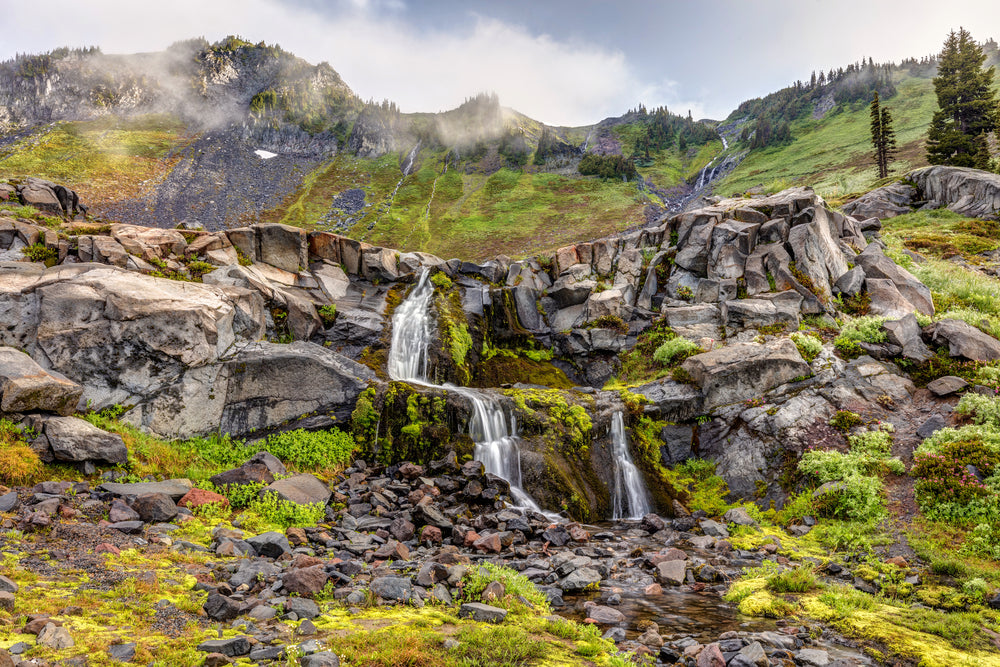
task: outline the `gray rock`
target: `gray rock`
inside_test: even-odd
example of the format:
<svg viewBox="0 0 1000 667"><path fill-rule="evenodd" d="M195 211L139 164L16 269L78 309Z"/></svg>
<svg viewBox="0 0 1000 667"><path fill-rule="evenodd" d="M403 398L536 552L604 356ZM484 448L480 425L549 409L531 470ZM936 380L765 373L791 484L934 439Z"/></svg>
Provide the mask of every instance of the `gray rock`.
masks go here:
<svg viewBox="0 0 1000 667"><path fill-rule="evenodd" d="M369 587L374 594L383 599L404 602L410 599L413 593L412 584L408 578L387 576L377 578L372 581Z"/></svg>
<svg viewBox="0 0 1000 667"><path fill-rule="evenodd" d="M239 636L231 638L208 640L198 645L196 650L208 653L219 653L228 657L236 657L249 654L251 649L251 644L249 638L244 636Z"/></svg>
<svg viewBox="0 0 1000 667"><path fill-rule="evenodd" d="M270 558L277 558L286 553L291 552L291 547L285 535L279 532L273 531L269 531L245 540L254 548L259 555Z"/></svg>
<svg viewBox="0 0 1000 667"><path fill-rule="evenodd" d="M241 603L226 596L216 593L211 593L206 600L203 606L207 616L213 620L222 621L232 620L238 616L242 610Z"/></svg>
<svg viewBox="0 0 1000 667"><path fill-rule="evenodd" d="M0 512L9 512L13 510L17 507L19 502L17 491L12 491L1 496L0 497Z"/></svg>
<svg viewBox="0 0 1000 667"><path fill-rule="evenodd" d="M945 419L939 415L932 415L917 429L916 434L920 438L925 439L930 437L937 431L945 427L947 423Z"/></svg>
<svg viewBox="0 0 1000 667"><path fill-rule="evenodd" d="M261 560L250 561L249 559L241 562L240 566L229 580L230 586L235 589L243 585L251 585L259 580L267 580L280 574L282 570L276 564Z"/></svg>
<svg viewBox="0 0 1000 667"><path fill-rule="evenodd" d="M717 406L740 401L756 396L800 376L808 376L811 372L810 367L802 359L794 343L788 339L783 339L764 345L752 343L738 343L688 358L682 366L700 386L704 397L704 409L708 410Z"/></svg>
<svg viewBox="0 0 1000 667"><path fill-rule="evenodd" d="M813 649L800 649L796 655L796 662L799 664L814 667L824 667L830 663L829 653L825 650Z"/></svg>
<svg viewBox="0 0 1000 667"><path fill-rule="evenodd" d="M752 526L756 527L758 524L748 513L746 509L742 507L737 507L729 510L723 515L723 520L729 523L744 526Z"/></svg>
<svg viewBox="0 0 1000 667"><path fill-rule="evenodd" d="M886 219L912 212L911 204L917 195L917 190L912 185L896 182L873 190L846 204L842 208L843 212L860 220L875 218ZM907 181L912 178L908 174Z"/></svg>
<svg viewBox="0 0 1000 667"><path fill-rule="evenodd" d="M661 562L657 564L657 578L662 583L678 586L685 582L686 568L686 561L682 560L673 560Z"/></svg>
<svg viewBox="0 0 1000 667"><path fill-rule="evenodd" d="M864 270L871 293L871 279L884 279L891 280L904 299L925 315L934 315L934 308L930 290L911 274L888 258L877 245L871 244L856 259L856 264ZM872 297L873 305L876 300Z"/></svg>
<svg viewBox="0 0 1000 667"><path fill-rule="evenodd" d="M866 277L862 268L856 266L848 271L837 279L833 287L833 292L837 294L842 294L848 296L855 296L861 292L864 287Z"/></svg>
<svg viewBox="0 0 1000 667"><path fill-rule="evenodd" d="M476 621L494 623L500 623L504 621L508 612L504 609L480 603L463 603L460 608L458 614L458 618L470 618Z"/></svg>
<svg viewBox="0 0 1000 667"><path fill-rule="evenodd" d="M0 575L0 592L17 593L19 588L16 582L3 575Z"/></svg>
<svg viewBox="0 0 1000 667"><path fill-rule="evenodd" d="M1000 208L1000 176L989 172L969 168L945 166L933 166L912 171L905 177L907 181L914 183L922 199L940 202L953 211L966 216L996 220L996 213Z"/></svg>
<svg viewBox="0 0 1000 667"><path fill-rule="evenodd" d="M562 590L566 592L575 592L584 590L589 586L599 584L602 578L600 574L596 569L589 567L579 567L568 574L560 583Z"/></svg>
<svg viewBox="0 0 1000 667"><path fill-rule="evenodd" d="M924 343L921 336L921 329L914 315L911 313L898 320L890 320L883 323L882 328L887 332L887 341L891 344L901 347L906 358L924 362L934 356Z"/></svg>
<svg viewBox="0 0 1000 667"><path fill-rule="evenodd" d="M169 495L162 493L151 493L138 496L132 504L132 509L138 513L140 519L147 523L168 522L178 514L178 508Z"/></svg>
<svg viewBox="0 0 1000 667"><path fill-rule="evenodd" d="M622 612L607 606L597 605L593 605L586 609L587 617L594 620L598 625L616 625L624 622L626 617Z"/></svg>
<svg viewBox="0 0 1000 667"><path fill-rule="evenodd" d="M128 642L130 643L115 644L108 647L109 656L116 662L131 662L135 654L137 646L135 642Z"/></svg>
<svg viewBox="0 0 1000 667"><path fill-rule="evenodd" d="M868 278L865 283L870 302L869 314L890 318L900 318L913 313L916 309L914 305L903 297L893 281L886 279Z"/></svg>
<svg viewBox="0 0 1000 667"><path fill-rule="evenodd" d="M322 591L328 580L328 576L322 563L313 566L289 570L283 575L282 580L285 589L292 593L302 596L312 596Z"/></svg>
<svg viewBox="0 0 1000 667"><path fill-rule="evenodd" d="M666 421L679 422L691 420L705 412L703 396L700 389L692 385L680 383L670 380L661 380L638 387L632 391L641 394L650 402L644 409L655 417Z"/></svg>
<svg viewBox="0 0 1000 667"><path fill-rule="evenodd" d="M312 600L304 598L291 596L286 599L285 606L285 613L295 613L299 619L312 619L320 616L320 610L317 604Z"/></svg>
<svg viewBox="0 0 1000 667"><path fill-rule="evenodd" d="M961 378L954 376L943 376L932 381L927 384L927 389L939 397L947 396L963 390L969 387L969 383Z"/></svg>
<svg viewBox="0 0 1000 667"><path fill-rule="evenodd" d="M65 416L73 413L76 409L84 388L59 373L45 370L26 354L12 348L0 347L0 412L32 412L36 411L53 412Z"/></svg>
<svg viewBox="0 0 1000 667"><path fill-rule="evenodd" d="M42 630L37 634L37 644L57 651L72 647L75 643L67 628L50 623L46 624Z"/></svg>
<svg viewBox="0 0 1000 667"><path fill-rule="evenodd" d="M729 538L729 533L726 526L715 521L706 519L699 522L699 526L705 534L717 538Z"/></svg>
<svg viewBox="0 0 1000 667"><path fill-rule="evenodd" d="M141 533L144 527L144 522L137 520L133 521L122 521L111 523L109 527L111 528L127 534L137 534Z"/></svg>
<svg viewBox="0 0 1000 667"><path fill-rule="evenodd" d="M265 487L264 492L270 491L275 493L282 499L298 504L307 504L318 503L324 506L332 494L327 486L312 474L301 474L277 480Z"/></svg>
<svg viewBox="0 0 1000 667"><path fill-rule="evenodd" d="M299 663L301 667L340 667L339 657L335 653L327 651L322 651L301 657Z"/></svg>
<svg viewBox="0 0 1000 667"><path fill-rule="evenodd" d="M192 486L190 481L186 479L173 479L160 482L113 483L103 483L97 489L119 496L136 496L154 493L163 493L176 502L191 490Z"/></svg>
<svg viewBox="0 0 1000 667"><path fill-rule="evenodd" d="M755 641L740 649L738 655L744 660L745 664L755 667L768 667L770 663L762 645L759 641Z"/></svg>
<svg viewBox="0 0 1000 667"><path fill-rule="evenodd" d="M924 334L936 345L948 345L950 356L960 358L979 361L992 361L1000 358L1000 341L984 333L975 327L963 321L947 318L934 323L924 329Z"/></svg>
<svg viewBox="0 0 1000 667"><path fill-rule="evenodd" d="M73 417L50 417L45 419L44 432L55 458L60 461L79 462L91 460L102 461L111 464L125 463L127 459L127 448L121 436L106 432L81 419Z"/></svg>

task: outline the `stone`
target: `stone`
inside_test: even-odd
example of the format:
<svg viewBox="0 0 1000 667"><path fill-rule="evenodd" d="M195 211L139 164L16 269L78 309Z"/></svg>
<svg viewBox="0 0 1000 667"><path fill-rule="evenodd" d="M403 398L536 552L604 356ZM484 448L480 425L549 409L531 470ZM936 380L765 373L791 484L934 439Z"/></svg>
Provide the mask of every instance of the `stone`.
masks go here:
<svg viewBox="0 0 1000 667"><path fill-rule="evenodd" d="M14 611L15 603L15 597L12 592L4 591L0 591L0 610L2 610L11 613Z"/></svg>
<svg viewBox="0 0 1000 667"><path fill-rule="evenodd" d="M861 267L854 267L846 272L835 281L833 288L834 293L853 297L859 294L864 289L866 275Z"/></svg>
<svg viewBox="0 0 1000 667"><path fill-rule="evenodd" d="M408 578L386 576L375 578L371 583L369 587L374 594L383 599L401 602L405 602L411 598L412 594L412 584Z"/></svg>
<svg viewBox="0 0 1000 667"><path fill-rule="evenodd" d="M670 560L661 562L657 564L657 576L661 583L678 586L685 582L686 568L686 561L682 560Z"/></svg>
<svg viewBox="0 0 1000 667"><path fill-rule="evenodd" d="M890 318L900 318L913 313L916 309L912 303L906 300L891 280L870 278L866 282L866 288L870 301L869 314Z"/></svg>
<svg viewBox="0 0 1000 667"><path fill-rule="evenodd" d="M276 476L283 476L287 474L286 468L278 459L268 452L264 451L255 455L239 467L222 472L210 478L213 485L220 488L227 485L235 485L259 482L266 484L273 482Z"/></svg>
<svg viewBox="0 0 1000 667"><path fill-rule="evenodd" d="M107 492L117 496L136 496L153 493L162 493L177 501L190 491L192 487L190 480L184 479L173 479L160 482L117 483L109 482L99 485L98 490Z"/></svg>
<svg viewBox="0 0 1000 667"><path fill-rule="evenodd" d="M187 493L177 502L177 506L190 509L206 505L215 504L221 507L229 507L229 500L224 496L215 492L197 488L193 488Z"/></svg>
<svg viewBox="0 0 1000 667"><path fill-rule="evenodd" d="M233 638L208 640L198 645L196 650L208 653L219 653L228 657L237 657L250 654L251 644L249 638L244 636L231 637Z"/></svg>
<svg viewBox="0 0 1000 667"><path fill-rule="evenodd" d="M622 612L607 606L598 605L594 605L587 608L587 618L600 625L616 625L625 622L626 618Z"/></svg>
<svg viewBox="0 0 1000 667"><path fill-rule="evenodd" d="M876 244L872 244L856 257L856 265L861 267L865 273L870 292L872 279L886 279L891 281L904 299L913 305L915 309L926 315L934 315L934 308L930 290L914 276L887 257ZM873 296L872 303L876 303Z"/></svg>
<svg viewBox="0 0 1000 667"><path fill-rule="evenodd" d="M137 645L135 642L130 642L126 643L109 645L108 652L111 659L117 662L131 662L134 657L136 651Z"/></svg>
<svg viewBox="0 0 1000 667"><path fill-rule="evenodd" d="M921 336L922 332L915 316L911 313L897 320L891 320L883 322L882 327L887 333L887 342L902 348L903 354L906 358L921 362L926 361L933 356L931 352L924 343Z"/></svg>
<svg viewBox="0 0 1000 667"><path fill-rule="evenodd" d="M759 396L768 390L790 381L796 377L810 375L810 366L804 362L794 343L787 338L763 345L752 343L736 343L719 349L689 357L681 366L700 387L704 396L704 409L741 401L751 397Z"/></svg>
<svg viewBox="0 0 1000 667"><path fill-rule="evenodd" d="M307 504L318 503L324 506L332 494L327 485L311 474L301 474L277 480L265 487L264 492L275 492L279 498L298 504Z"/></svg>
<svg viewBox="0 0 1000 667"><path fill-rule="evenodd" d="M291 552L291 547L285 535L276 531L269 531L253 537L251 537L246 540L255 550L259 555L270 558L278 558L283 554Z"/></svg>
<svg viewBox="0 0 1000 667"><path fill-rule="evenodd" d="M947 426L947 422L941 415L932 415L917 429L916 434L920 438L925 439L930 437L937 431Z"/></svg>
<svg viewBox="0 0 1000 667"><path fill-rule="evenodd" d="M340 662L339 658L335 653L328 651L321 651L304 656L298 660L300 667L340 667Z"/></svg>
<svg viewBox="0 0 1000 667"><path fill-rule="evenodd" d="M237 601L218 593L211 593L206 600L203 606L207 616L213 620L222 621L227 621L236 618L240 613L242 609L241 604Z"/></svg>
<svg viewBox="0 0 1000 667"><path fill-rule="evenodd" d="M299 619L313 619L320 615L320 610L317 604L313 600L297 597L289 597L286 601L284 607L286 613L294 613Z"/></svg>
<svg viewBox="0 0 1000 667"><path fill-rule="evenodd" d="M961 320L946 318L933 323L924 329L924 334L933 344L941 346L947 345L950 356L960 358L977 361L991 361L1000 359L1000 341L984 333L975 327Z"/></svg>
<svg viewBox="0 0 1000 667"><path fill-rule="evenodd" d="M394 538L402 542L412 540L415 534L415 525L402 517L398 517L392 521L389 530Z"/></svg>
<svg viewBox="0 0 1000 667"><path fill-rule="evenodd" d="M637 637L636 641L641 644L655 650L659 649L664 643L663 639L655 628L649 628Z"/></svg>
<svg viewBox="0 0 1000 667"><path fill-rule="evenodd" d="M55 458L60 461L77 462L92 460L101 461L111 464L125 463L127 459L127 448L121 436L106 432L81 419L74 417L48 417L44 423L44 433Z"/></svg>
<svg viewBox="0 0 1000 667"><path fill-rule="evenodd" d="M227 665L233 664L233 660L230 658L220 653L209 653L205 657L201 667L223 667Z"/></svg>
<svg viewBox="0 0 1000 667"><path fill-rule="evenodd" d="M17 491L11 491L0 496L0 512L9 512L15 509L19 503Z"/></svg>
<svg viewBox="0 0 1000 667"><path fill-rule="evenodd" d="M599 585L602 579L601 575L596 569L589 567L580 567L567 575L560 583L562 590L566 592L574 592L581 591L593 586Z"/></svg>
<svg viewBox="0 0 1000 667"><path fill-rule="evenodd" d="M698 655L696 662L697 667L726 667L726 662L718 643L712 643L705 646Z"/></svg>
<svg viewBox="0 0 1000 667"><path fill-rule="evenodd" d="M915 170L906 175L905 181L915 184L920 199L939 202L950 210L965 216L996 220L996 211L1000 209L1000 176L986 171L962 167L942 166L938 165Z"/></svg>
<svg viewBox="0 0 1000 667"><path fill-rule="evenodd" d="M759 641L754 641L740 649L738 654L743 660L745 664L754 667L768 667L770 664L768 657L762 645Z"/></svg>
<svg viewBox="0 0 1000 667"><path fill-rule="evenodd" d="M824 667L830 663L829 653L824 650L803 648L796 653L796 663L810 667Z"/></svg>
<svg viewBox="0 0 1000 667"><path fill-rule="evenodd" d="M76 409L83 392L83 387L71 381L58 372L44 370L29 356L21 351L6 347L0 347L0 412L51 412L65 416L72 414Z"/></svg>
<svg viewBox="0 0 1000 667"><path fill-rule="evenodd" d="M132 504L132 509L139 514L139 518L145 522L150 523L166 522L171 520L178 514L178 508L170 496L163 493L150 493L138 496Z"/></svg>
<svg viewBox="0 0 1000 667"><path fill-rule="evenodd" d="M910 205L917 196L917 189L911 185L902 182L898 182L875 189L848 203L842 207L843 212L860 220L874 218L885 219L912 212ZM908 181L911 176L907 176Z"/></svg>
<svg viewBox="0 0 1000 667"><path fill-rule="evenodd" d="M47 647L57 651L72 647L75 643L68 630L64 627L58 626L51 622L48 622L37 635L37 644Z"/></svg>
<svg viewBox="0 0 1000 667"><path fill-rule="evenodd" d="M725 522L743 526L751 526L755 527L759 525L749 514L745 508L741 507L736 507L729 510L723 515L723 519Z"/></svg>
<svg viewBox="0 0 1000 667"><path fill-rule="evenodd" d="M306 231L300 228L279 224L259 224L254 226L259 261L266 263L283 270L295 273L308 266L308 243Z"/></svg>
<svg viewBox="0 0 1000 667"><path fill-rule="evenodd" d="M718 538L729 538L728 528L724 525L712 520L701 520L699 525L703 532L707 535Z"/></svg>
<svg viewBox="0 0 1000 667"><path fill-rule="evenodd" d="M283 585L289 592L303 596L312 596L322 591L328 580L328 576L323 565L317 565L309 567L294 569L286 572L282 578Z"/></svg>
<svg viewBox="0 0 1000 667"><path fill-rule="evenodd" d="M504 621L508 612L504 609L480 603L463 603L460 607L458 614L458 618L470 618L478 622L499 623Z"/></svg>
<svg viewBox="0 0 1000 667"><path fill-rule="evenodd" d="M969 387L969 383L961 378L954 376L943 376L928 383L926 388L937 396L942 397L950 395L961 391Z"/></svg>

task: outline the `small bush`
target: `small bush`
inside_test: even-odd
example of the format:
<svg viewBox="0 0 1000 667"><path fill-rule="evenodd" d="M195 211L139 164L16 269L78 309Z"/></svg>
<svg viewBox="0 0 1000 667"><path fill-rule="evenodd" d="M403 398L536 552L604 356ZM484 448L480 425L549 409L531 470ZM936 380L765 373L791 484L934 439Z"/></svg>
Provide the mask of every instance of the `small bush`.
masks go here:
<svg viewBox="0 0 1000 667"><path fill-rule="evenodd" d="M791 335L791 339L795 344L806 363L811 363L822 351L822 343L820 339L814 335L800 332L796 332Z"/></svg>
<svg viewBox="0 0 1000 667"><path fill-rule="evenodd" d="M58 250L55 248L46 247L42 242L34 245L22 248L21 252L30 262L42 262L48 267L54 266L58 260Z"/></svg>
<svg viewBox="0 0 1000 667"><path fill-rule="evenodd" d="M438 271L431 276L431 282L438 288L443 291L449 291L453 286L453 282L444 272Z"/></svg>
<svg viewBox="0 0 1000 667"><path fill-rule="evenodd" d="M832 426L842 431L846 432L855 427L864 424L864 419L856 413L850 411L838 410L828 423Z"/></svg>
<svg viewBox="0 0 1000 667"><path fill-rule="evenodd" d="M547 613L549 608L546 596L528 579L516 571L506 567L487 562L477 567L469 568L463 579L462 595L465 599L478 602L483 591L490 582L497 581L504 585L506 594L503 600L497 600L490 603L516 612L530 609L519 600L524 599L534 607L536 612Z"/></svg>
<svg viewBox="0 0 1000 667"><path fill-rule="evenodd" d="M701 352L701 348L697 344L682 337L678 336L661 344L655 351L653 355L654 360L658 363L665 366L681 361L688 357Z"/></svg>
<svg viewBox="0 0 1000 667"><path fill-rule="evenodd" d="M595 319L592 323L592 328L601 328L611 330L621 334L627 334L629 330L629 326L621 317L614 315L604 315Z"/></svg>
<svg viewBox="0 0 1000 667"><path fill-rule="evenodd" d="M325 327L329 328L334 322L336 318L337 312L336 304L328 304L322 306L318 309L318 313Z"/></svg>
<svg viewBox="0 0 1000 667"><path fill-rule="evenodd" d="M263 532L277 527L283 529L293 526L307 527L317 525L325 516L325 507L322 503L300 504L279 498L277 494L272 492L266 492L248 503L243 518L242 526L254 532Z"/></svg>
<svg viewBox="0 0 1000 667"><path fill-rule="evenodd" d="M11 485L25 484L40 474L43 469L43 465L35 451L31 449L25 440L23 431L12 422L6 419L0 419L0 482Z"/></svg>
<svg viewBox="0 0 1000 667"><path fill-rule="evenodd" d="M853 355L860 355L861 349L858 345L859 341L873 344L882 343L887 340L887 332L881 328L887 317L865 316L847 320L842 326L840 333L834 341L835 348L846 354Z"/></svg>
<svg viewBox="0 0 1000 667"><path fill-rule="evenodd" d="M269 436L262 447L278 458L301 469L329 469L341 467L349 463L356 446L355 440L348 434L337 429L331 429L327 431L307 431L302 428Z"/></svg>
<svg viewBox="0 0 1000 667"><path fill-rule="evenodd" d="M815 571L811 566L801 566L783 571L768 577L767 582L768 590L778 593L804 593L820 587Z"/></svg>

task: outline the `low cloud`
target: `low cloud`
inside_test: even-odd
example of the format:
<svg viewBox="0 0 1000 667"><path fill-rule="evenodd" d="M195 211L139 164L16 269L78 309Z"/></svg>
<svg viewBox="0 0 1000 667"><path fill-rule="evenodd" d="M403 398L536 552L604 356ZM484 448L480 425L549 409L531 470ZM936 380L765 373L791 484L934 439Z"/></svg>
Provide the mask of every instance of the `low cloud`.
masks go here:
<svg viewBox="0 0 1000 667"><path fill-rule="evenodd" d="M302 3L296 9L273 0L178 0L160 5L114 0L42 0L42 13L60 20L37 22L20 12L6 18L3 58L18 52L38 52L62 46L98 45L109 54L159 50L178 40L202 36L214 41L228 34L238 34L249 40L276 43L311 62L328 61L361 98L392 99L405 111L438 111L453 108L479 91L497 92L501 103L547 123L557 125L585 125L619 114L641 102L650 107L666 104L673 111L701 117L703 106L684 99L672 81L643 82L622 52L583 42L566 42L488 17L476 17L457 28L417 31L405 20L409 10L398 0L346 0L336 17Z"/></svg>

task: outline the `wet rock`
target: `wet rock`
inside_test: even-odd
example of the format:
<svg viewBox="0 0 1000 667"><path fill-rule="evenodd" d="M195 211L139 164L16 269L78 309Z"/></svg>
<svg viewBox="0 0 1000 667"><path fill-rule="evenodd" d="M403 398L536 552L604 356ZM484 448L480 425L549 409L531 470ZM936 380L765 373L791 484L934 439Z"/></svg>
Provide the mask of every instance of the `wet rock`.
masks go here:
<svg viewBox="0 0 1000 667"><path fill-rule="evenodd" d="M219 653L228 657L236 657L249 654L251 649L251 644L249 638L244 636L233 637L233 638L209 640L201 643L197 646L197 650L208 653Z"/></svg>
<svg viewBox="0 0 1000 667"><path fill-rule="evenodd" d="M738 655L742 663L748 667L767 667L770 663L763 647L759 641L755 641L740 649Z"/></svg>
<svg viewBox="0 0 1000 667"><path fill-rule="evenodd" d="M697 667L726 667L726 662L718 643L712 643L705 646L698 655L696 662Z"/></svg>
<svg viewBox="0 0 1000 667"><path fill-rule="evenodd" d="M591 586L599 585L602 579L601 575L596 569L589 567L580 567L567 575L560 583L562 590L566 592L575 592L584 590Z"/></svg>
<svg viewBox="0 0 1000 667"><path fill-rule="evenodd" d="M657 576L661 583L678 586L685 582L686 568L686 561L682 560L671 560L658 563L656 567L657 571Z"/></svg>
<svg viewBox="0 0 1000 667"><path fill-rule="evenodd" d="M626 618L622 612L607 606L594 605L587 608L587 618L600 625L616 625L624 622Z"/></svg>
<svg viewBox="0 0 1000 667"><path fill-rule="evenodd" d="M460 608L458 614L458 618L470 618L473 620L481 622L499 623L504 621L508 612L504 609L480 603L463 603Z"/></svg>
<svg viewBox="0 0 1000 667"><path fill-rule="evenodd" d="M812 649L800 649L796 655L796 662L801 665L805 665L811 667L826 667L830 662L829 654L826 650Z"/></svg>

